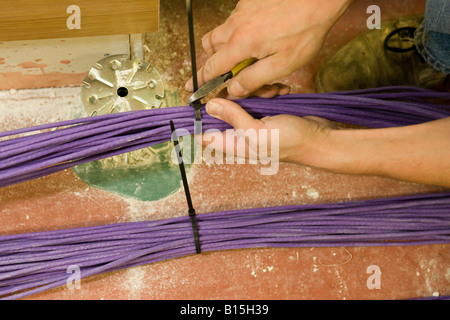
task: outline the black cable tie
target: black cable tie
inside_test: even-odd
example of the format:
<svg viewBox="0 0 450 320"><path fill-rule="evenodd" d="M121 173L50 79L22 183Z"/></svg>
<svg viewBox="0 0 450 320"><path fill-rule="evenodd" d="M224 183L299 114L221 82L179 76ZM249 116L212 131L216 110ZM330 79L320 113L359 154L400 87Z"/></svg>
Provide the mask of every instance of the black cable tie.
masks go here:
<svg viewBox="0 0 450 320"><path fill-rule="evenodd" d="M188 206L188 210L193 232L195 244L197 254L201 253L200 243L199 238L198 227L195 210L192 204L190 193L183 160L181 150L178 141L179 139L176 133L174 124L172 120L170 120L170 124L172 135L172 140L173 140L179 166L184 188Z"/></svg>
<svg viewBox="0 0 450 320"><path fill-rule="evenodd" d="M202 105L198 100L194 102L190 105L194 108L195 111L196 121L202 121L201 113L201 109Z"/></svg>
<svg viewBox="0 0 450 320"><path fill-rule="evenodd" d="M188 20L189 38L190 49L191 63L192 74L193 86L193 92L197 92L198 88L197 72L196 59L195 43L194 30L194 25L193 18L192 5L191 0L186 0L186 4ZM202 105L199 100L192 102L191 105L195 110L196 122L198 123L202 121L201 114L201 110ZM198 130L195 130L195 133L198 134Z"/></svg>
<svg viewBox="0 0 450 320"><path fill-rule="evenodd" d="M194 135L198 135L202 133L202 123L201 110L202 104L198 101L196 101L191 104L195 111L195 120L194 131Z"/></svg>
<svg viewBox="0 0 450 320"><path fill-rule="evenodd" d="M197 73L196 62L195 41L194 36L194 32L193 17L191 0L186 0L187 14L188 18L189 38L190 47L191 63L193 82L193 90L195 93L198 89Z"/></svg>

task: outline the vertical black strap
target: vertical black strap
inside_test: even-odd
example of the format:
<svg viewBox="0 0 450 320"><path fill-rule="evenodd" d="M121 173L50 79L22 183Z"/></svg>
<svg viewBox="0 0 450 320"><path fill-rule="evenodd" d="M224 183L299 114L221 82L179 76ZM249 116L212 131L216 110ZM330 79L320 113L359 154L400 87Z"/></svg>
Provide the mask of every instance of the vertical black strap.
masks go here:
<svg viewBox="0 0 450 320"><path fill-rule="evenodd" d="M193 84L193 92L197 92L198 88L197 70L196 61L195 41L194 32L194 25L193 18L192 5L191 0L186 0L187 13L188 17L189 37L190 48L191 64ZM195 101L190 105L194 108L196 116L196 120L197 124L201 121L201 115L200 108L201 110L201 105L200 101ZM195 134L199 134L197 126L195 129Z"/></svg>
<svg viewBox="0 0 450 320"><path fill-rule="evenodd" d="M170 120L170 124L172 135L172 140L173 140L179 166L184 188L188 206L188 210L191 223L193 231L196 250L197 254L201 253L201 251L198 231L198 227L195 210L192 204L192 202L188 183L183 160L180 147L178 141L178 137L172 120Z"/></svg>
<svg viewBox="0 0 450 320"><path fill-rule="evenodd" d="M197 254L201 253L201 251L195 210L193 207L188 184L181 152L178 142L178 139L173 122L171 120L170 123L174 145L177 155L181 175L186 196L191 223L194 235L196 250ZM193 84L193 90L195 93L198 89L197 71L194 32L192 5L191 0L186 0L187 14L188 18L189 38L190 46L191 64ZM201 113L200 111L201 105L200 101L196 101L191 104L195 111L196 119L194 131L194 134L201 134Z"/></svg>
<svg viewBox="0 0 450 320"><path fill-rule="evenodd" d="M192 5L191 0L186 0L187 12L188 17L189 37L190 46L191 64L192 71L193 85L193 90L195 93L198 89L197 71L196 62L195 42L194 35L194 29L193 20Z"/></svg>

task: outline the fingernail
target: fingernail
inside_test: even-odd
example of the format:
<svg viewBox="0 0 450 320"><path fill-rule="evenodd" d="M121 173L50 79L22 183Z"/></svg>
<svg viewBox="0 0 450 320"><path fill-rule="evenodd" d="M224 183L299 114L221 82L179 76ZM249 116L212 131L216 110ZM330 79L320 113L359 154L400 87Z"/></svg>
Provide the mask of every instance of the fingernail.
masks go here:
<svg viewBox="0 0 450 320"><path fill-rule="evenodd" d="M244 96L248 94L247 89L246 89L241 85L239 81L232 81L229 85L229 86L228 90L231 95L235 97L240 97Z"/></svg>
<svg viewBox="0 0 450 320"><path fill-rule="evenodd" d="M221 119L222 109L223 111L223 106L215 100L210 100L206 105L206 110L208 114L216 118L217 118Z"/></svg>

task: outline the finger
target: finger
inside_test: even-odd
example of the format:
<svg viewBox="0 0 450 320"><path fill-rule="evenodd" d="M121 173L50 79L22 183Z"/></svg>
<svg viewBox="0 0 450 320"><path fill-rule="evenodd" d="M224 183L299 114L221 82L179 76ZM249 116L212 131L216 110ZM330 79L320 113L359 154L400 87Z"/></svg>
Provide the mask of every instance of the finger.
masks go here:
<svg viewBox="0 0 450 320"><path fill-rule="evenodd" d="M219 98L215 98L206 103L206 110L208 114L214 117L224 121L228 123L236 129L241 129L245 130L250 129L254 129L258 130L262 126L262 122L259 120L254 118L249 114L240 106L232 101L224 99Z"/></svg>
<svg viewBox="0 0 450 320"><path fill-rule="evenodd" d="M279 86L279 90L278 95L286 95L291 93L291 87L287 85L281 84L275 84Z"/></svg>
<svg viewBox="0 0 450 320"><path fill-rule="evenodd" d="M256 156L255 149L257 142L257 134L264 124L262 121L255 119L237 104L231 101L223 99L216 98L209 101L206 105L206 111L212 116L220 119L230 124L235 129L229 129L225 132L221 132L217 130L213 131L208 131L203 134L201 143L209 148L207 154L211 154L211 150L218 151L224 153L228 156L232 155L243 159L251 156L254 160Z"/></svg>
<svg viewBox="0 0 450 320"><path fill-rule="evenodd" d="M245 45L237 45L237 41L230 41L223 46L220 50L216 52L206 61L204 66L198 70L197 75L197 79L199 87L215 77L223 74L228 72L237 64L245 59L250 58L249 51L245 47ZM193 84L191 78L186 84L185 89L192 92L193 90Z"/></svg>
<svg viewBox="0 0 450 320"><path fill-rule="evenodd" d="M264 85L263 87L259 89L254 92L253 92L248 96L255 96L263 98L271 98L277 95L278 95L279 89L277 86L271 85Z"/></svg>
<svg viewBox="0 0 450 320"><path fill-rule="evenodd" d="M285 95L289 93L291 89L290 87L283 84L276 83L269 85L265 85L261 88L250 94L250 96L255 96L263 98L270 98L274 97L278 95Z"/></svg>
<svg viewBox="0 0 450 320"><path fill-rule="evenodd" d="M214 53L218 51L229 41L230 37L234 31L234 28L225 22L225 23L217 27L203 36L202 39L202 46L208 56L211 57Z"/></svg>
<svg viewBox="0 0 450 320"><path fill-rule="evenodd" d="M280 55L276 54L259 60L243 70L236 76L230 80L227 86L230 95L236 98L246 98L253 92L255 92L264 86L264 85L287 75L292 71L288 69ZM287 89L282 89L284 93Z"/></svg>
<svg viewBox="0 0 450 320"><path fill-rule="evenodd" d="M233 10L228 18L223 23L212 30L203 36L202 41L202 46L206 53L207 53L208 57L212 56L215 52L219 51L230 39L233 34L236 30L242 23L240 19L236 19L235 15ZM237 3L236 9L239 5Z"/></svg>
<svg viewBox="0 0 450 320"><path fill-rule="evenodd" d="M250 146L256 147L257 137L256 130L250 131L249 130L245 131L241 129L229 129L222 131L215 129L208 129L201 137L201 141L197 136L196 141L207 147L203 153L203 157L206 162L210 162L208 158L215 157L221 158L221 155L218 155L217 152L221 153L227 157L232 157L236 156L243 159L252 156L254 160L257 155ZM254 134L249 134L249 132L253 132Z"/></svg>
<svg viewBox="0 0 450 320"><path fill-rule="evenodd" d="M219 41L213 39L213 31L209 32L202 37L202 46L208 57L211 57L217 50L218 52ZM220 42L220 46L223 46L223 42Z"/></svg>
<svg viewBox="0 0 450 320"><path fill-rule="evenodd" d="M250 94L250 96L255 96L263 98L271 98L278 95L286 95L290 93L292 88L288 86L283 84L275 83L270 85L265 85L260 89ZM223 98L229 100L235 100L236 98L232 96L228 93L227 87L226 87L222 89L216 94L215 98Z"/></svg>
<svg viewBox="0 0 450 320"><path fill-rule="evenodd" d="M231 100L229 97L229 95L226 87L225 87L219 91L216 95L215 98L221 98Z"/></svg>

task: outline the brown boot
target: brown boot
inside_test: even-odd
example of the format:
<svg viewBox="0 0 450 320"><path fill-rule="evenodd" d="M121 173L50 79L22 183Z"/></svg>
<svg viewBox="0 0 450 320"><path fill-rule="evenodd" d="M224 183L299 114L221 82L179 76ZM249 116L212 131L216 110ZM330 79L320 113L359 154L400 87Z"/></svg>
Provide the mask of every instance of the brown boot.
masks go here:
<svg viewBox="0 0 450 320"><path fill-rule="evenodd" d="M414 31L423 21L423 14L382 22L382 29L368 30L344 46L325 61L316 76L316 88L318 92L325 92L342 91L399 85L432 88L443 82L447 78L445 74L432 68L420 56L414 46Z"/></svg>

